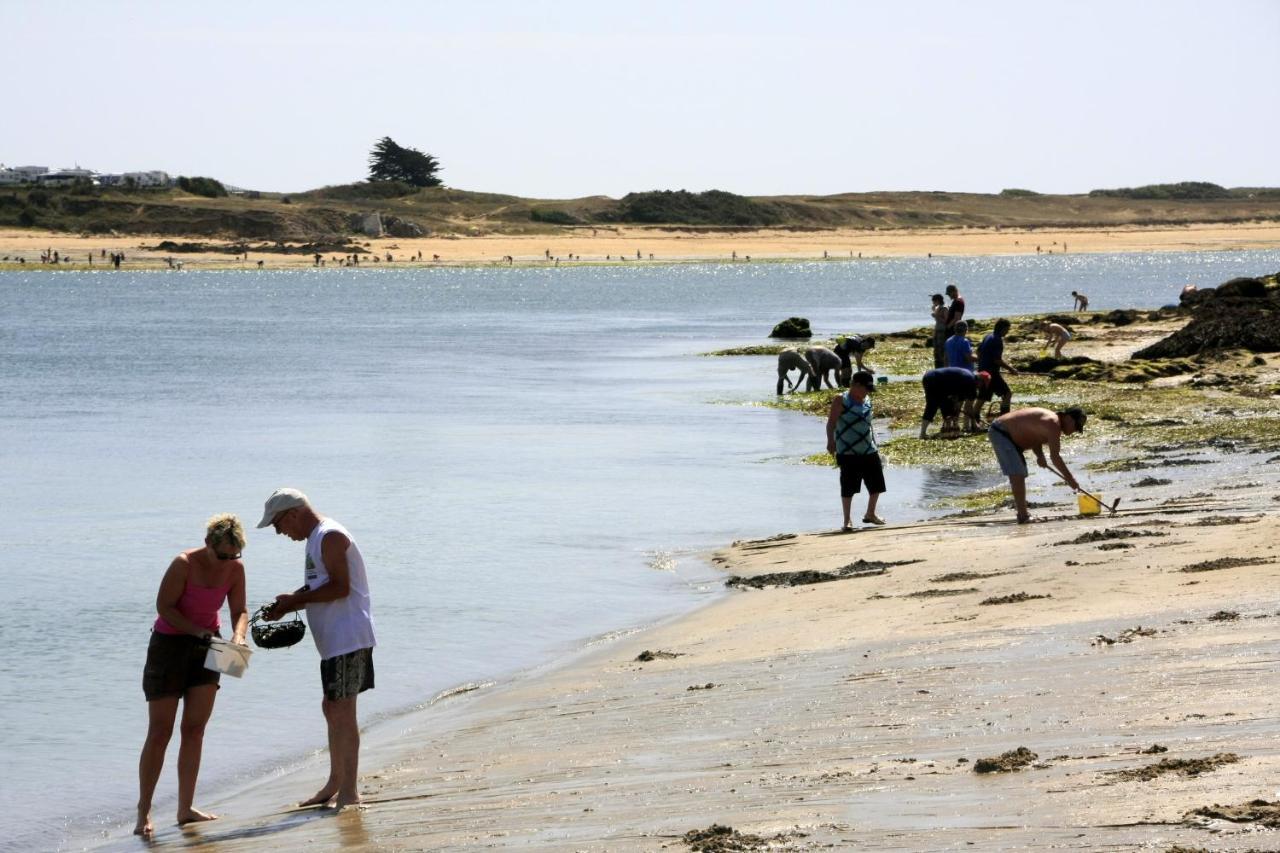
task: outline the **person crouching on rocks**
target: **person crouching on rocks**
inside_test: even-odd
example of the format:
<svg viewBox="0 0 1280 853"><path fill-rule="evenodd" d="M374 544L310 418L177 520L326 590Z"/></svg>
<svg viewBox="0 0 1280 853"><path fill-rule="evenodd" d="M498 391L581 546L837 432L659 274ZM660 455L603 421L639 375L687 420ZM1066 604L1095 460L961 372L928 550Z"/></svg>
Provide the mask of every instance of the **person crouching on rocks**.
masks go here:
<svg viewBox="0 0 1280 853"><path fill-rule="evenodd" d="M872 419L872 405L870 397L874 389L874 377L869 371L857 371L852 377L847 391L833 399L826 427L828 453L834 454L839 468L844 531L853 531L851 513L853 496L858 493L864 481L868 492L867 510L862 520L865 524L882 525L886 522L876 514L877 499L886 490L882 464L875 440Z"/></svg>

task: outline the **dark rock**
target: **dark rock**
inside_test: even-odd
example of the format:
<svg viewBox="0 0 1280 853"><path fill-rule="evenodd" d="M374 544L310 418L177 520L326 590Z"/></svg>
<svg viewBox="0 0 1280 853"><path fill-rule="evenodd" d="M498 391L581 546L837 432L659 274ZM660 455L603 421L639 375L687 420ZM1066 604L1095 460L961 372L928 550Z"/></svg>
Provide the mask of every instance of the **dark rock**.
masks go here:
<svg viewBox="0 0 1280 853"><path fill-rule="evenodd" d="M795 339L808 339L812 337L812 333L809 322L806 318L792 317L777 324L770 334L770 338Z"/></svg>
<svg viewBox="0 0 1280 853"><path fill-rule="evenodd" d="M429 232L416 223L394 216L385 216L383 222L385 233L390 236L400 238L417 238L427 236Z"/></svg>
<svg viewBox="0 0 1280 853"><path fill-rule="evenodd" d="M1038 758L1037 754L1024 747L1020 747L1015 750L1004 753L998 757L979 758L974 764L973 770L977 773L1010 772L1018 770L1031 764Z"/></svg>

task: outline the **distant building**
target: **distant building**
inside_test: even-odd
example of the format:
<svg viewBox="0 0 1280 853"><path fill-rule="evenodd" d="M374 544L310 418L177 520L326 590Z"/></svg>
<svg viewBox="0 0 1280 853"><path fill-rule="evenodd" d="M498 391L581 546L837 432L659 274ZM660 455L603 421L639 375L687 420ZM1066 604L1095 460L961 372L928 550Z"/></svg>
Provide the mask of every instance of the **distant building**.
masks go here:
<svg viewBox="0 0 1280 853"><path fill-rule="evenodd" d="M8 167L0 166L0 185L15 185L33 183L41 176L49 172L48 168L43 166L30 166Z"/></svg>
<svg viewBox="0 0 1280 853"><path fill-rule="evenodd" d="M48 186L65 186L84 181L95 182L95 174L92 170L75 167L76 168L63 169L53 172L47 172L36 177L36 182L41 185Z"/></svg>
<svg viewBox="0 0 1280 853"><path fill-rule="evenodd" d="M172 187L176 182L168 173L160 170L152 170L98 175L98 183L103 186L130 187L148 188L153 187Z"/></svg>

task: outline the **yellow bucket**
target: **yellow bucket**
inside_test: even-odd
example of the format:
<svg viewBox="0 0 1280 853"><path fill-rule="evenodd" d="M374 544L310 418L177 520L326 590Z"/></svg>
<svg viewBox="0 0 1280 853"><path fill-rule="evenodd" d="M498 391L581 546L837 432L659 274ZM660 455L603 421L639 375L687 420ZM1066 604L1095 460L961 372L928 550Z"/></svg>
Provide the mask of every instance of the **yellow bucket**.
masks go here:
<svg viewBox="0 0 1280 853"><path fill-rule="evenodd" d="M1078 495L1078 506L1080 515L1091 516L1099 515L1101 510L1101 503L1099 499L1093 496L1082 493Z"/></svg>

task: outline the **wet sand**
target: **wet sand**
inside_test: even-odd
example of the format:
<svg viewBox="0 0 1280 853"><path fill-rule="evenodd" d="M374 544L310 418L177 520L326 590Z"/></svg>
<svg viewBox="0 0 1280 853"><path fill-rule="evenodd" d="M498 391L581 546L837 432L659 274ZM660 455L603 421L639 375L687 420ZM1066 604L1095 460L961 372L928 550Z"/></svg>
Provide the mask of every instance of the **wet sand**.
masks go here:
<svg viewBox="0 0 1280 853"><path fill-rule="evenodd" d="M734 544L711 558L728 574L745 576L806 570L831 572L859 560L899 563L832 582L731 592L690 616L594 647L564 666L500 687L482 689L384 724L367 736L361 784L368 807L339 814L281 808L310 794L323 778L323 755L298 771L260 783L215 806L224 819L180 830L161 825L156 846L224 850L333 849L341 845L381 850L510 848L617 851L688 848L681 836L719 824L770 841L734 849L1062 849L1139 848L1276 849L1277 840L1246 824L1183 816L1195 807L1274 799L1279 767L1272 676L1280 649L1275 588L1280 579L1280 522L1274 464L1243 489L1231 470L1204 466L1198 483L1218 497L1179 499L1179 488L1134 490L1116 517L1078 518L1069 491L1033 476L1039 499L1055 502L1034 525L1016 527L1008 513L838 534L822 532ZM1022 748L1036 754L1021 770L979 774L976 763ZM297 711L301 724L321 726L310 705ZM1204 564L1211 557L1236 557L1250 564Z"/></svg>
<svg viewBox="0 0 1280 853"><path fill-rule="evenodd" d="M376 265L368 255L362 256L361 267L384 266L388 252L394 257L392 265L501 265L507 256L520 265L623 263L730 261L736 256L737 262L826 258L832 262L879 257L1005 255L1049 253L1094 253L1266 249L1280 247L1280 223L1216 224L1092 229L955 229L784 231L780 230L699 232L637 227L567 229L563 233L542 235L358 239L379 261ZM284 254L250 251L247 260L216 252L176 253L155 249L162 240L212 242L203 237L89 236L2 229L0 239L0 267L13 268L18 257L26 257L25 268L52 268L39 262L42 251L55 250L71 260L56 267L86 269L91 252L95 269L110 269L101 251L126 253L126 268L168 268L166 257L183 263L184 268L257 269L258 260L267 268L309 268L315 264L311 254ZM331 269L344 253L332 251L322 253ZM410 262L421 252L423 260Z"/></svg>

